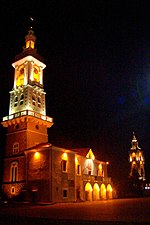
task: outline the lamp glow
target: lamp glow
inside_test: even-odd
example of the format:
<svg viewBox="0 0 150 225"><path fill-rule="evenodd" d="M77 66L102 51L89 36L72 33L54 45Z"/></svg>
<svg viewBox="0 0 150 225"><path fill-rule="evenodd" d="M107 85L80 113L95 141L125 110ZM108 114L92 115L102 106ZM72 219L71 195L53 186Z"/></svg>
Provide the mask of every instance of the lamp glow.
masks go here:
<svg viewBox="0 0 150 225"><path fill-rule="evenodd" d="M35 159L39 159L40 157L40 153L39 152L35 152L34 157Z"/></svg>

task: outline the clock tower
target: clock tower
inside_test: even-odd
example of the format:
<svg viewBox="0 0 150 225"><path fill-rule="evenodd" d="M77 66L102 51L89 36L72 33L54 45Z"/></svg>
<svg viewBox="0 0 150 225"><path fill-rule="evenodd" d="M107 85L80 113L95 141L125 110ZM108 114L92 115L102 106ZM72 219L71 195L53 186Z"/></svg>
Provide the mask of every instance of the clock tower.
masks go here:
<svg viewBox="0 0 150 225"><path fill-rule="evenodd" d="M140 147L139 148L138 142L135 136L135 134L133 131L133 137L131 143L131 147L129 153L129 161L131 166L130 167L130 175L129 173L130 178L134 179L135 181L138 180L136 181L141 181L141 182L145 180L145 171L144 167L145 161L144 157L143 152Z"/></svg>
<svg viewBox="0 0 150 225"><path fill-rule="evenodd" d="M26 181L25 162L26 160L24 151L38 144L48 142L47 128L50 128L53 124L53 118L46 116L46 109L45 94L43 87L43 71L46 66L43 61L43 59L37 52L35 47L36 37L32 29L30 29L28 33L25 37L25 46L22 52L16 56L12 65L14 68L14 82L12 90L10 92L9 115L4 117L3 116L2 124L6 129L6 146L4 164L4 171L3 186L5 193L9 196L18 190L18 192L20 191Z"/></svg>

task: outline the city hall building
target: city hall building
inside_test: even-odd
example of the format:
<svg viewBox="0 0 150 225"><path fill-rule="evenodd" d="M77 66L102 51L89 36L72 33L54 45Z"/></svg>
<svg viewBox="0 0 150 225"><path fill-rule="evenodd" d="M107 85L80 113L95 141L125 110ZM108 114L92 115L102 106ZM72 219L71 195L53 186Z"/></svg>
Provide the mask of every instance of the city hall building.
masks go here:
<svg viewBox="0 0 150 225"><path fill-rule="evenodd" d="M48 143L48 136L47 129L53 125L53 118L46 116L46 107L45 92L43 88L43 71L46 66L44 63L43 59L37 52L35 47L36 37L32 29L31 28L25 38L25 46L22 52L16 56L12 65L14 68L14 82L12 90L10 92L9 115L4 117L3 118L2 124L6 129L6 145L4 163L4 171L2 188L7 197L13 199L17 199L19 196L22 200L35 201L66 202L82 201L90 200L111 199L113 195L111 179L107 173L107 168L108 162L101 161L95 158L92 148L66 149L54 146Z"/></svg>

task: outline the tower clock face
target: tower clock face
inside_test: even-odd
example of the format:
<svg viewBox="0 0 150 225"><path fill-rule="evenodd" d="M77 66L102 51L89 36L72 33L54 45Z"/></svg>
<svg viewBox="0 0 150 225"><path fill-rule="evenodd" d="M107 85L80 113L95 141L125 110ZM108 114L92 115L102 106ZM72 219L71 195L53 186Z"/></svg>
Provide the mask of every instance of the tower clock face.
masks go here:
<svg viewBox="0 0 150 225"><path fill-rule="evenodd" d="M33 80L37 82L40 82L40 67L36 65L34 65L33 76Z"/></svg>
<svg viewBox="0 0 150 225"><path fill-rule="evenodd" d="M16 86L20 86L24 85L24 66L23 65L19 67L17 73L16 82Z"/></svg>

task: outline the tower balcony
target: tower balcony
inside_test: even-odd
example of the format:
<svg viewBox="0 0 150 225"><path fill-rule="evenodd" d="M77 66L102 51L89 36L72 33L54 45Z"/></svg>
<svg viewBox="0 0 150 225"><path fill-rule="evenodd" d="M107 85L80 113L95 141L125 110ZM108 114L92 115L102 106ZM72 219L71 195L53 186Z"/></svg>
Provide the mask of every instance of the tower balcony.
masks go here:
<svg viewBox="0 0 150 225"><path fill-rule="evenodd" d="M23 110L25 111L20 111L10 115L6 116L2 118L2 125L5 127L9 127L7 126L15 123L17 123L21 120L25 118L29 117L38 122L39 121L44 124L48 127L51 127L53 124L53 118L49 117L45 115L40 114L36 112L29 110Z"/></svg>
<svg viewBox="0 0 150 225"><path fill-rule="evenodd" d="M89 182L93 182L93 183L98 182L102 183L100 182L104 183L102 182L107 183L111 183L111 177L105 177L97 176L93 175L83 174L83 181Z"/></svg>

